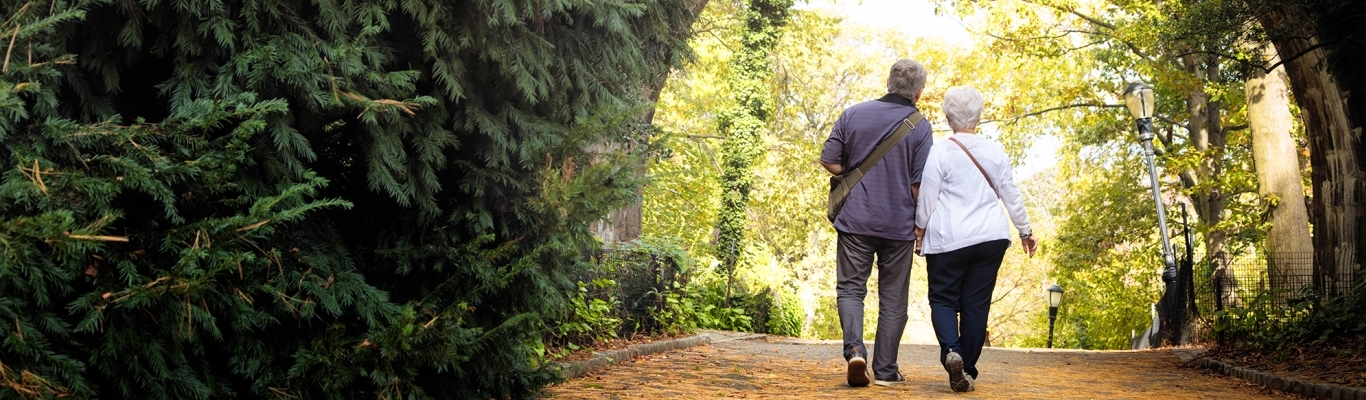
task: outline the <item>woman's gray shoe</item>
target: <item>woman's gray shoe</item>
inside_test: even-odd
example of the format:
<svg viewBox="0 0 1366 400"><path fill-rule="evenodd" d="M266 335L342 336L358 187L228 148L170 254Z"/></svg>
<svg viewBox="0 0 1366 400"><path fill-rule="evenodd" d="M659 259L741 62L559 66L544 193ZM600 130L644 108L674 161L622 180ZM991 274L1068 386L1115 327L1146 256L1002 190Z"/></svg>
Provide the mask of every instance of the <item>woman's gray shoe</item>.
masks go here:
<svg viewBox="0 0 1366 400"><path fill-rule="evenodd" d="M950 378L950 385L953 391L958 392L967 392L973 389L973 384L963 371L964 363L960 355L956 352L950 351L946 357L945 366Z"/></svg>
<svg viewBox="0 0 1366 400"><path fill-rule="evenodd" d="M850 387L867 387L872 379L871 371L863 357L859 356L853 356L848 360L847 381Z"/></svg>

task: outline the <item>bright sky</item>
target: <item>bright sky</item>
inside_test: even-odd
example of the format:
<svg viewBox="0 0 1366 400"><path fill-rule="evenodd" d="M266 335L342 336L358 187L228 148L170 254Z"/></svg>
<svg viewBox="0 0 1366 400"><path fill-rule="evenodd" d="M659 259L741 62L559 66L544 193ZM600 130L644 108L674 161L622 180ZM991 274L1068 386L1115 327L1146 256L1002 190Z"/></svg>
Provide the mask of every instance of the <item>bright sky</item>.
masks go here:
<svg viewBox="0 0 1366 400"><path fill-rule="evenodd" d="M795 8L811 10L815 9L828 11L833 14L845 16L850 23L900 30L910 37L933 37L968 46L974 42L973 35L953 16L935 14L935 7L927 0L809 0L796 4ZM1057 137L1046 136L1041 138L1026 153L1026 157L1014 171L1018 180L1026 179L1038 172L1055 166L1057 162L1056 152L1061 143ZM983 127L985 134L991 136L994 127Z"/></svg>

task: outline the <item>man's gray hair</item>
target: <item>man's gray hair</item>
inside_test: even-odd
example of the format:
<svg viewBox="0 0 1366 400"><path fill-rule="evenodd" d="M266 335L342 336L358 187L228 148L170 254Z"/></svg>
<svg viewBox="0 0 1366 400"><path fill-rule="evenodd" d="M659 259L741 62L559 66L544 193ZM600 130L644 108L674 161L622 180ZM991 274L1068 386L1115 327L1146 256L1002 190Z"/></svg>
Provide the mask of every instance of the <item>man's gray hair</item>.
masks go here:
<svg viewBox="0 0 1366 400"><path fill-rule="evenodd" d="M957 87L951 89L945 94L942 108L949 125L955 132L971 128L976 128L980 121L981 114L983 110L983 97L977 90L970 87Z"/></svg>
<svg viewBox="0 0 1366 400"><path fill-rule="evenodd" d="M917 92L924 88L927 77L927 72L924 66L920 62L909 59L901 59L892 66L888 80L887 87L888 93L897 94L909 99L914 100Z"/></svg>

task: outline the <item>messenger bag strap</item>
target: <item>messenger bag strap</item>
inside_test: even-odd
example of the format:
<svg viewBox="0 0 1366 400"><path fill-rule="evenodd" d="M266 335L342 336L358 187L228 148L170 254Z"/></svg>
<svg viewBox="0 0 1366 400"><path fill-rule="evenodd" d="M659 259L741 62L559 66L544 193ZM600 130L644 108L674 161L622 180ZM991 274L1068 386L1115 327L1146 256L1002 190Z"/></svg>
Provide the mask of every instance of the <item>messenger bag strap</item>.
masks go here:
<svg viewBox="0 0 1366 400"><path fill-rule="evenodd" d="M996 194L999 199L1000 196L996 188L990 177L984 169L967 148L959 141L955 138L951 137L949 139L959 146L969 158L985 178L990 186Z"/></svg>
<svg viewBox="0 0 1366 400"><path fill-rule="evenodd" d="M922 114L917 110L907 117L893 134L881 143L875 149L857 168L864 175L887 153L903 138L908 134L911 129L924 119ZM857 183L857 179L853 182L850 182L850 187Z"/></svg>

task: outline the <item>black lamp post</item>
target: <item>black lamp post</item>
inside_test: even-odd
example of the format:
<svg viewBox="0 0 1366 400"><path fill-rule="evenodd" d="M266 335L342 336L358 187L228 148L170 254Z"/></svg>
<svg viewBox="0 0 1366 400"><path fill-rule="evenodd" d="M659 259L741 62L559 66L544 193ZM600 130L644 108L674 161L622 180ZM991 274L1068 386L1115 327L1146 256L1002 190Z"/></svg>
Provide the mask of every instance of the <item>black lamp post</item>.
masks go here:
<svg viewBox="0 0 1366 400"><path fill-rule="evenodd" d="M1053 348L1053 341L1054 325L1057 315L1059 306L1063 296L1063 289L1057 285L1051 285L1047 290L1049 306L1049 332L1047 342L1047 348Z"/></svg>
<svg viewBox="0 0 1366 400"><path fill-rule="evenodd" d="M1162 279L1168 286L1175 281L1177 273L1176 264L1169 237L1164 208L1160 193L1159 182L1154 159L1152 121L1155 106L1154 91L1150 86L1140 82L1134 82L1127 87L1123 95L1127 107L1135 119L1140 139L1143 143L1145 150L1145 159L1150 177L1151 188L1156 209L1162 243L1162 250L1164 265Z"/></svg>

